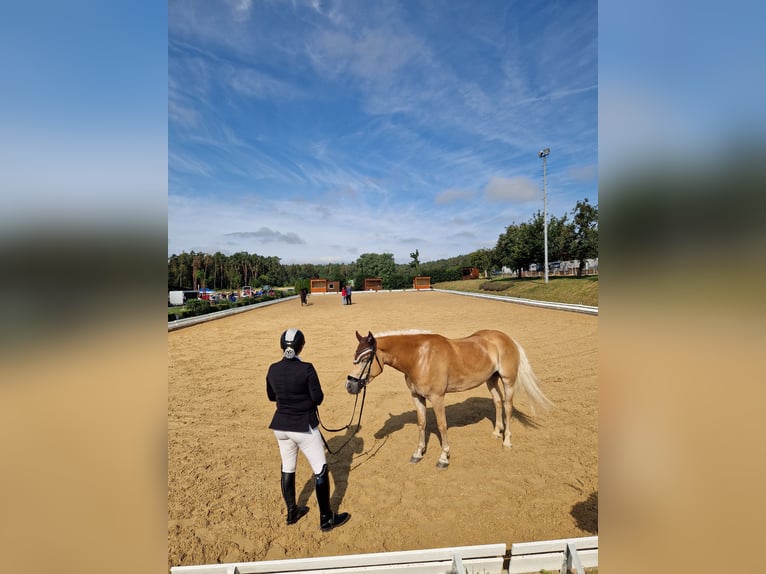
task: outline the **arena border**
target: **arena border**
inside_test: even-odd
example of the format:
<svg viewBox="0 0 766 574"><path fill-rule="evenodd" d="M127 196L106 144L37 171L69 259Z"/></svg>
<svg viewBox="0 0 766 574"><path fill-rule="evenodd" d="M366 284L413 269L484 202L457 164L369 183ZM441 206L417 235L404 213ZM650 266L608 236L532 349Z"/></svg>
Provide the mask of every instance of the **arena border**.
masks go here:
<svg viewBox="0 0 766 574"><path fill-rule="evenodd" d="M585 568L598 568L599 543L597 536L529 542L513 543L509 552L505 543L374 553L264 561L174 566L170 568L171 574L283 574L293 572L297 574L348 574L354 572L362 572L388 574L459 574L482 571L488 574L532 574L538 572L574 572L578 574L585 574Z"/></svg>
<svg viewBox="0 0 766 574"><path fill-rule="evenodd" d="M252 310L294 299L299 298L299 294L276 299L235 308L217 311L203 315L168 321L168 332L173 331L190 326Z"/></svg>
<svg viewBox="0 0 766 574"><path fill-rule="evenodd" d="M441 289L431 289L434 291L474 297L519 304L545 308L575 312L593 315L598 315L598 307L576 304L550 302L528 299L505 296L481 294L481 293L466 292Z"/></svg>
<svg viewBox="0 0 766 574"><path fill-rule="evenodd" d="M559 303L504 296L433 288L429 291L440 292L506 302L551 309L582 313L592 315L598 315L598 307L576 304ZM207 314L168 322L168 332L190 326L263 307L299 298L298 294L277 299L236 308L223 310ZM365 291L354 291L355 294L390 292L421 292L429 290L404 289L397 290ZM338 295L334 293L315 293L311 295Z"/></svg>

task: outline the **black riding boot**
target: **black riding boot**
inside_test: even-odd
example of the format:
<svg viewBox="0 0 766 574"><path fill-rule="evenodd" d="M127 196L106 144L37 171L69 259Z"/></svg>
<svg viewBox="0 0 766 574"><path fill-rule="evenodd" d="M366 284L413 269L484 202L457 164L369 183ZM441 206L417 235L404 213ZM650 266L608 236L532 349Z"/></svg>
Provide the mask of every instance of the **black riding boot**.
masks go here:
<svg viewBox="0 0 766 574"><path fill-rule="evenodd" d="M287 514L286 523L290 525L295 523L309 511L308 507L304 506L297 506L295 498L295 473L289 473L281 472L281 488L283 497L287 507Z"/></svg>
<svg viewBox="0 0 766 574"><path fill-rule="evenodd" d="M320 511L320 527L322 531L329 531L336 527L345 523L351 516L347 513L335 513L331 510L330 501L330 488L327 464L325 464L321 472L315 476L315 485L317 501Z"/></svg>

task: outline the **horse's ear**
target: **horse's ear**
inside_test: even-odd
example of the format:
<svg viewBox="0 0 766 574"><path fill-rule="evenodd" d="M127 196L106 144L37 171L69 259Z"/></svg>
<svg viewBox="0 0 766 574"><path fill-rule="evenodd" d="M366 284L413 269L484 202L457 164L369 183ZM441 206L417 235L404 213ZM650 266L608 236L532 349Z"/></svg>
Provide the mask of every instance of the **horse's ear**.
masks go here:
<svg viewBox="0 0 766 574"><path fill-rule="evenodd" d="M358 332L358 331L355 332L357 340L361 342L361 341L363 338Z"/></svg>
<svg viewBox="0 0 766 574"><path fill-rule="evenodd" d="M368 330L367 340L370 341L374 341L374 337L370 330L369 332Z"/></svg>

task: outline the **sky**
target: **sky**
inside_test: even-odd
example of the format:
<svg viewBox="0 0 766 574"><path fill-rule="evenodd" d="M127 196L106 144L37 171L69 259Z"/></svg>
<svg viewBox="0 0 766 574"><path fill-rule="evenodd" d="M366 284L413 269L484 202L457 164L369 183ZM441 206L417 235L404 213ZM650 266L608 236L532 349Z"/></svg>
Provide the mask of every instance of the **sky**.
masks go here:
<svg viewBox="0 0 766 574"><path fill-rule="evenodd" d="M4 477L19 485L19 528L0 542L6 571L27 567L26 543L33 540L37 559L58 560L64 543L74 572L97 572L94 547L111 557L124 547L126 527L133 533L131 552L112 566L116 572L147 572L167 567L164 473L155 463L124 465L124 460L156 460L154 431L165 427L167 357L164 324L153 315L166 298L166 252L196 249L246 249L297 261L318 244L323 257L352 261L355 253L389 250L402 260L416 247L424 260L493 244L507 223L527 220L541 200L496 200L524 180L540 186L539 147L550 147L550 211L561 214L582 196L595 197L596 180L584 178L598 164L602 272L607 258L611 280L600 285L604 359L606 394L619 409L606 446L621 452L603 457L614 500L632 500L631 508L603 505L621 572L656 569L655 555L645 565L635 547L655 543L659 526L694 528L663 556L670 568L709 567L697 544L713 523L737 526L715 532L741 571L756 570L757 553L740 552L743 540L759 543L752 497L694 504L710 492L755 492L763 469L752 467L753 484L726 484L693 449L673 449L708 431L680 416L653 399L675 387L677 397L716 397L710 373L722 372L744 385L763 378L757 347L764 324L759 288L758 262L763 261L763 233L720 243L711 256L743 270L749 282L740 289L729 274L699 274L712 257L704 250L686 260L686 246L670 243L654 269L653 283L636 300L635 268L619 276L619 253L603 254L622 231L609 221L616 191L605 183L605 168L617 175L634 168L653 169L635 160L648 154L683 163L692 182L744 140L766 142L764 5L763 1L615 0L598 5L598 80L595 69L595 4L574 3L425 2L335 5L260 1L250 4L141 0L9 1L0 17L0 238L4 279L0 292L21 314L5 313L7 339L33 340L28 352L4 354L0 380L13 382L0 405L42 423L41 404L73 420L93 421L94 407L121 424L103 425L103 442L83 441L60 424L50 453L35 434L14 436L27 458L13 457ZM29 480L40 460L94 461L83 484L111 484L115 459L103 456L120 443L121 480L139 488L135 503L115 514L112 501L87 488L56 499L73 502L63 530L57 514L26 529L27 517L51 513L42 492L58 493L62 484ZM82 295L110 294L109 313L97 304L98 322L62 288L50 291L43 306L33 286L78 284L79 260L100 271L105 253L82 248L55 259L85 229L97 225L89 244L139 252L88 284ZM719 441L741 446L731 450L733 468L759 447L741 439L763 436L750 427L760 416L742 416L741 409L719 409ZM675 369L632 372L636 333L667 334ZM649 367L669 362L654 338L643 354ZM764 210L727 187L720 195L752 213ZM264 227L263 239L239 247L226 232L257 233ZM701 484L701 497L670 498L688 484ZM28 247L32 238L46 233L46 257ZM711 217L693 225L716 233L720 217ZM691 275L703 305L681 287ZM46 313L52 304L75 311L80 323L69 313ZM659 423L646 433L646 411ZM280 234L299 243L268 243ZM713 340L720 351L700 357ZM59 469L77 477L81 465ZM598 161L596 157L596 96L598 100ZM92 360L93 345L108 362ZM71 522L87 508L88 521ZM86 452L58 447L85 444ZM31 255L32 266L15 264Z"/></svg>
<svg viewBox="0 0 766 574"><path fill-rule="evenodd" d="M364 253L392 253L397 263L407 263L416 249L422 263L493 247L508 225L527 221L544 208L543 163L537 152L550 147L546 170L548 214L559 217L571 212L578 199L598 203L598 110L597 3L593 0L532 3L509 1L456 2L336 1L225 1L183 0L168 3L168 254L193 251L230 254L239 251L279 257L283 263L351 263Z"/></svg>

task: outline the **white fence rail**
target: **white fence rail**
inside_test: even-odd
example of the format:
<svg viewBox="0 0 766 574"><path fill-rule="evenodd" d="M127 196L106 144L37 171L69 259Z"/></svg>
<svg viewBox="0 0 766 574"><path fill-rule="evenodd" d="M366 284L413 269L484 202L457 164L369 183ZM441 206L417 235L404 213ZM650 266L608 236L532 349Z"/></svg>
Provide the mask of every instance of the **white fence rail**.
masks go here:
<svg viewBox="0 0 766 574"><path fill-rule="evenodd" d="M521 298L471 292L467 292L439 289L432 289L435 291L455 294L457 295L473 297L513 303L544 308L576 312L593 315L598 315L598 307L578 304L560 303L543 301Z"/></svg>
<svg viewBox="0 0 766 574"><path fill-rule="evenodd" d="M511 548L511 555L509 563L508 574L522 574L544 570L558 571L563 574L571 571L580 574L584 574L584 568L598 567L598 536L589 537L513 544Z"/></svg>
<svg viewBox="0 0 766 574"><path fill-rule="evenodd" d="M181 566L171 567L171 574L348 574L356 572L390 574L520 574L539 572L543 569L565 573L570 572L583 573L585 568L598 567L598 536L591 537L513 544L508 558L505 543L408 551L252 562Z"/></svg>

